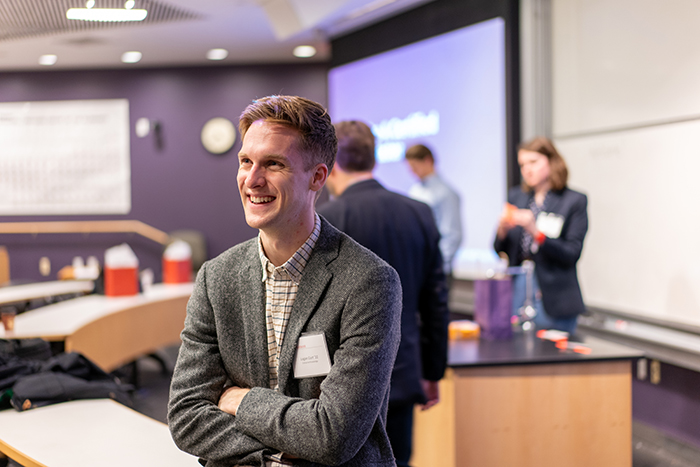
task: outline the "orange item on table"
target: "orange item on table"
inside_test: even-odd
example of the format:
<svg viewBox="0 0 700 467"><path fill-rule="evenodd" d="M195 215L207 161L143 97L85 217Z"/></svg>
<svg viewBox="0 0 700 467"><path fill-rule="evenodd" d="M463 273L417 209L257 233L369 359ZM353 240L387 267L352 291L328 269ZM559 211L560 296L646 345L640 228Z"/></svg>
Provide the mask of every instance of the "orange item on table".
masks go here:
<svg viewBox="0 0 700 467"><path fill-rule="evenodd" d="M566 341L560 341L555 344L558 349L563 350L570 350L576 353L587 355L591 353L591 349L590 348L580 344Z"/></svg>
<svg viewBox="0 0 700 467"><path fill-rule="evenodd" d="M480 328L478 324L469 320L456 320L449 323L448 330L449 340L457 340L478 338L480 334Z"/></svg>
<svg viewBox="0 0 700 467"><path fill-rule="evenodd" d="M10 332L14 330L14 322L16 314L15 310L3 310L1 318L2 318L2 323L5 331Z"/></svg>
<svg viewBox="0 0 700 467"><path fill-rule="evenodd" d="M556 342L563 341L567 341L570 333L556 330L546 330L542 329L542 330L537 331L536 335L539 338Z"/></svg>

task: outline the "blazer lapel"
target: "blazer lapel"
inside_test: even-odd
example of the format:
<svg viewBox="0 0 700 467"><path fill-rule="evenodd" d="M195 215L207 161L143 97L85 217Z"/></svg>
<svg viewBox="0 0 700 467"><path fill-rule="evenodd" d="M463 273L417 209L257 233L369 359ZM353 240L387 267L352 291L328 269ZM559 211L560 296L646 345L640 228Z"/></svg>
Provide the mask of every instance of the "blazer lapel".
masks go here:
<svg viewBox="0 0 700 467"><path fill-rule="evenodd" d="M330 232L333 228L323 219L321 233L312 254L304 270L286 330L279 361L278 374L280 389L284 390L288 382L293 376L293 363L296 353L297 342L310 318L316 310L322 296L332 278L332 274L326 265L338 255L338 236Z"/></svg>
<svg viewBox="0 0 700 467"><path fill-rule="evenodd" d="M562 192L556 191L550 191L549 195L550 199L549 204L546 211L553 213L562 214L562 205L561 207L563 197Z"/></svg>
<svg viewBox="0 0 700 467"><path fill-rule="evenodd" d="M530 194L527 192L523 192L521 189L517 194L517 199L516 199L514 204L520 209L524 209L528 208L528 203L530 198Z"/></svg>
<svg viewBox="0 0 700 467"><path fill-rule="evenodd" d="M256 386L270 387L269 372L266 314L265 309L265 291L262 279L262 269L257 250L257 242L247 260L248 268L241 273L245 276L239 283L244 284L250 284L250 287L242 287L240 301L243 310L243 331L248 361L249 374Z"/></svg>

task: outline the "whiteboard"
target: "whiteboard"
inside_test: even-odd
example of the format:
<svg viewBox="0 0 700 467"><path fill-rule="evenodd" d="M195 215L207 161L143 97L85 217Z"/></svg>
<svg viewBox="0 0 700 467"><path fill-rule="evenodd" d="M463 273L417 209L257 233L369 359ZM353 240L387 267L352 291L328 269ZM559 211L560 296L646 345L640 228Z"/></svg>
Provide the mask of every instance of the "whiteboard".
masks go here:
<svg viewBox="0 0 700 467"><path fill-rule="evenodd" d="M700 40L700 0L552 0L553 134L561 136L593 131L613 129L700 115L700 49L697 45Z"/></svg>
<svg viewBox="0 0 700 467"><path fill-rule="evenodd" d="M689 122L572 139L555 141L570 168L570 186L588 194L589 229L578 269L582 291L587 305L612 310L641 314L656 318L700 325L700 184L697 180L700 169L700 120Z"/></svg>
<svg viewBox="0 0 700 467"><path fill-rule="evenodd" d="M700 185L697 180L700 169L700 51L697 44L700 39L700 0L552 0L552 107L553 138L570 168L570 186L589 195L589 230L578 269L585 303L590 306L687 324L700 325L700 253L696 244L700 239Z"/></svg>
<svg viewBox="0 0 700 467"><path fill-rule="evenodd" d="M0 197L0 215L127 214L131 208L129 125L129 108L127 99L85 100L0 103Z"/></svg>

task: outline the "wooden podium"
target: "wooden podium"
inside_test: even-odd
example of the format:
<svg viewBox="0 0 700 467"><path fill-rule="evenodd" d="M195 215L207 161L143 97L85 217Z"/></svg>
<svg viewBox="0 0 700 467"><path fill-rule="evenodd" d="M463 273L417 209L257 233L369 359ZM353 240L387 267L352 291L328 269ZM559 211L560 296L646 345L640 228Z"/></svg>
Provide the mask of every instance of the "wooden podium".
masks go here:
<svg viewBox="0 0 700 467"><path fill-rule="evenodd" d="M416 408L412 467L448 466L453 467L591 467L632 467L631 424L631 360L642 356L642 352L597 339L587 338L584 344L592 350L590 355L559 351L552 342L520 335L509 341L466 341L450 343L450 367L440 384L441 402L426 412Z"/></svg>

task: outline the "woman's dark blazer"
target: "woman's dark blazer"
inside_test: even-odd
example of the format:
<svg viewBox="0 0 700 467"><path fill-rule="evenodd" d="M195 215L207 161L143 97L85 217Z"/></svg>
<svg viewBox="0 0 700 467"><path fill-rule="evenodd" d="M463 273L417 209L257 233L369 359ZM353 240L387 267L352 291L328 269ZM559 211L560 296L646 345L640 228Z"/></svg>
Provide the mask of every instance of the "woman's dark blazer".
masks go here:
<svg viewBox="0 0 700 467"><path fill-rule="evenodd" d="M588 229L587 198L584 194L566 188L560 191L551 191L547 200L547 212L558 214L564 217L564 223L559 238L546 238L533 257L536 265L535 270L542 294L542 299L545 311L551 318L568 318L583 313L585 309L577 277L576 264L581 255L584 239ZM517 266L521 260L519 248L523 229L519 226L510 230L503 240L495 239L494 246L497 252L504 252L508 255L510 266ZM527 208L532 194L521 191L521 187L514 187L509 191L508 202L522 209Z"/></svg>

